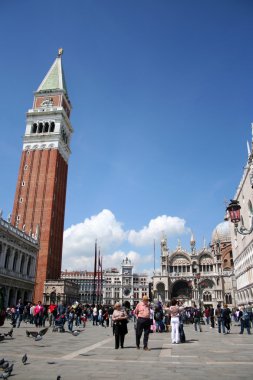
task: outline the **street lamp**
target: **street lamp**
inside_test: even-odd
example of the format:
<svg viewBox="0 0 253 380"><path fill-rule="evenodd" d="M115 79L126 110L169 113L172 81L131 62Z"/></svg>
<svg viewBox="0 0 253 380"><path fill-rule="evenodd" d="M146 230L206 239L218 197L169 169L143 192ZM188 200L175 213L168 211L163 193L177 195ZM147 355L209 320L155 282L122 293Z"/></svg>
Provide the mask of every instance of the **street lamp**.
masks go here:
<svg viewBox="0 0 253 380"><path fill-rule="evenodd" d="M201 275L200 273L196 273L195 276L195 280L194 282L197 287L198 295L199 309L201 314L201 288L200 283ZM201 319L202 319L200 316L200 322L199 326L200 332L202 332L201 323ZM196 265L195 268L196 270Z"/></svg>
<svg viewBox="0 0 253 380"><path fill-rule="evenodd" d="M235 227L235 231L239 233L239 234L246 235L251 234L253 231L253 216L252 214L251 220L251 224L250 229L246 229L242 223L242 225L239 229L238 227L238 223L239 223L241 219L240 212L241 207L238 200L231 200L229 205L228 205L226 210L229 212L230 219L233 224L234 222Z"/></svg>
<svg viewBox="0 0 253 380"><path fill-rule="evenodd" d="M198 289L199 307L201 311L201 300L200 285L200 275L201 277L200 273L197 273L195 276L197 288Z"/></svg>

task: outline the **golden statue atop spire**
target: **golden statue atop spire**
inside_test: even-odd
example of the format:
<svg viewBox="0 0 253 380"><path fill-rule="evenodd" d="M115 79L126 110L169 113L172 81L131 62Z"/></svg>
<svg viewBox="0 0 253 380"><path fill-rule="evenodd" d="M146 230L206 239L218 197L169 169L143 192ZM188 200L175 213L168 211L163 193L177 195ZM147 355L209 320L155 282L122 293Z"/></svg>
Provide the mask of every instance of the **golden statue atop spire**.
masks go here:
<svg viewBox="0 0 253 380"><path fill-rule="evenodd" d="M63 48L59 48L58 51L58 57L62 56L63 52Z"/></svg>

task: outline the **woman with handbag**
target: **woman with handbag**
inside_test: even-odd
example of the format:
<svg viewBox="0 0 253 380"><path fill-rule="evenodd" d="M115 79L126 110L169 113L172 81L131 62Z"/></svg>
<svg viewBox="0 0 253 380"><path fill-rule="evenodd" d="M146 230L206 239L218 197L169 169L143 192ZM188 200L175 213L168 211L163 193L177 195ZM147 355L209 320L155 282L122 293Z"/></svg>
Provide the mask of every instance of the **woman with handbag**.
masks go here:
<svg viewBox="0 0 253 380"><path fill-rule="evenodd" d="M128 332L127 328L128 318L127 313L122 309L121 305L118 301L114 306L114 310L112 315L113 327L113 331L115 338L115 349L119 349L119 344L123 349L124 347L124 340L125 336Z"/></svg>

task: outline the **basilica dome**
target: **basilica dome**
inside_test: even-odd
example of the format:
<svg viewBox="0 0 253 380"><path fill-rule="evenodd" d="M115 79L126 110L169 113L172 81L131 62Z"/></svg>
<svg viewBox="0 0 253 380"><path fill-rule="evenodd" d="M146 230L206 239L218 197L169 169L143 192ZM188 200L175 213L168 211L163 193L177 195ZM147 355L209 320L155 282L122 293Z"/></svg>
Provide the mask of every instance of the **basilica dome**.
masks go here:
<svg viewBox="0 0 253 380"><path fill-rule="evenodd" d="M231 237L229 223L231 222L227 221L224 221L216 226L212 233L212 238L211 240L212 244L216 242L218 240L221 242L231 242Z"/></svg>

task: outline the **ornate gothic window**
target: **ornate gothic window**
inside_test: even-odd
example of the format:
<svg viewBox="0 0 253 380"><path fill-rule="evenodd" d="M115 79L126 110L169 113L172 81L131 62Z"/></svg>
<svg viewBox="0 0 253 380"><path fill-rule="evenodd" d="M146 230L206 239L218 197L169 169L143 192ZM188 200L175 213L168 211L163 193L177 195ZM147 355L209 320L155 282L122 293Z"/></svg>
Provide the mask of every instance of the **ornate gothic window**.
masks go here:
<svg viewBox="0 0 253 380"><path fill-rule="evenodd" d="M226 293L228 294L225 294L225 300L226 304L232 304L232 297L230 293Z"/></svg>
<svg viewBox="0 0 253 380"><path fill-rule="evenodd" d="M211 302L212 300L212 296L210 292L204 292L203 295L203 301L206 302Z"/></svg>

